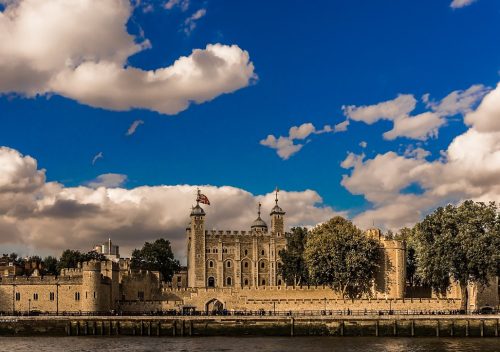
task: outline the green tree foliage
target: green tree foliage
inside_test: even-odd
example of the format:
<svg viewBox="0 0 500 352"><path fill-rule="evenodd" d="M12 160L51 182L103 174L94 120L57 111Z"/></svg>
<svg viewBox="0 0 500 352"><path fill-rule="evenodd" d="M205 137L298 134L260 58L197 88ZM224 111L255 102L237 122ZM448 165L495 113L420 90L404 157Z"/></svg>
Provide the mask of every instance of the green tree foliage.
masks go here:
<svg viewBox="0 0 500 352"><path fill-rule="evenodd" d="M411 295L414 287L421 284L421 278L419 277L417 269L418 265L416 251L416 243L415 239L414 230L406 227L400 230L395 236L394 234L394 239L405 242L406 246L406 281Z"/></svg>
<svg viewBox="0 0 500 352"><path fill-rule="evenodd" d="M104 255L92 250L86 253L82 253L77 250L73 250L67 249L62 253L57 266L57 270L59 271L64 268L76 268L79 262L80 263L92 260L104 261L106 258Z"/></svg>
<svg viewBox="0 0 500 352"><path fill-rule="evenodd" d="M52 256L48 256L43 259L43 273L46 275L57 275L59 274L58 265L58 259Z"/></svg>
<svg viewBox="0 0 500 352"><path fill-rule="evenodd" d="M18 254L13 252L14 253L9 254L9 261L13 262L15 264L13 265L23 266L24 268L25 261L24 259L18 256Z"/></svg>
<svg viewBox="0 0 500 352"><path fill-rule="evenodd" d="M174 259L174 255L169 241L165 239L158 239L152 243L146 242L142 248L143 249L135 249L132 253L131 264L131 268L135 269L139 269L159 271L162 275L165 281L171 281L173 274L180 269L179 261Z"/></svg>
<svg viewBox="0 0 500 352"><path fill-rule="evenodd" d="M304 258L304 251L307 234L308 232L306 228L298 227L294 227L286 236L287 244L287 248L280 251L279 254L282 264L278 268L278 272L287 284L296 286L303 285L307 285L309 281L309 273Z"/></svg>
<svg viewBox="0 0 500 352"><path fill-rule="evenodd" d="M425 284L430 285L437 293L445 293L451 284L451 280L458 282L462 292L462 310L467 309L468 303L467 284L472 283L486 285L490 275L494 274L500 253L499 228L499 221L497 213L497 207L494 203L486 204L469 200L458 206L449 205L439 208L415 226L415 237L417 244L418 271Z"/></svg>
<svg viewBox="0 0 500 352"><path fill-rule="evenodd" d="M337 216L310 231L306 244L304 256L309 270L311 280L315 283L327 285L339 292L345 297L357 298L370 290L380 256L379 244L374 240L365 236L358 228L349 221L341 217Z"/></svg>

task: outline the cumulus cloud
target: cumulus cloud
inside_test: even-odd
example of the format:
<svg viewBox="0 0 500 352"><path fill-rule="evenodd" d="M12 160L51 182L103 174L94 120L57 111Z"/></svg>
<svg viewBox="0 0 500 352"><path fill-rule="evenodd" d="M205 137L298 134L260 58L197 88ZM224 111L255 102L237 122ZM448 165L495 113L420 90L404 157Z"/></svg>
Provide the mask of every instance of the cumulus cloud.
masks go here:
<svg viewBox="0 0 500 352"><path fill-rule="evenodd" d="M145 123L144 122L143 120L136 120L132 122L132 123L129 127L126 133L126 136L130 136L134 134L139 126Z"/></svg>
<svg viewBox="0 0 500 352"><path fill-rule="evenodd" d="M102 187L111 188L115 188L123 186L127 179L127 175L112 173L108 173L100 175L95 179L87 183L86 185L91 188L97 188Z"/></svg>
<svg viewBox="0 0 500 352"><path fill-rule="evenodd" d="M478 0L453 0L451 4L450 3L450 7L454 9L458 8L462 8L468 6L477 1Z"/></svg>
<svg viewBox="0 0 500 352"><path fill-rule="evenodd" d="M171 241L177 256L183 259L185 255L185 229L188 223L191 206L195 204L197 185L143 186L125 190L119 186L126 180L126 175L108 174L102 175L88 184L77 187L67 187L57 182L45 182L45 171L38 168L36 160L10 148L0 147L0 245L5 248L18 248L24 255L27 247L36 248L35 252L41 254L59 254L65 248L88 250L94 245L110 237L122 247L122 253L126 255L134 248L140 247L144 243L163 236ZM243 189L228 186L216 187L202 184L201 190L211 200L211 206L205 206L207 229L234 230L249 230L251 224L256 217L256 204L262 202L264 218L270 226L269 212L274 204L274 192L256 196ZM310 190L300 191L279 191L280 204L287 213L286 222L289 227L296 226L316 225L339 213L324 204L317 192Z"/></svg>
<svg viewBox="0 0 500 352"><path fill-rule="evenodd" d="M366 148L368 144L367 143L366 141L361 141L359 144L360 147L362 148Z"/></svg>
<svg viewBox="0 0 500 352"><path fill-rule="evenodd" d="M437 137L439 128L443 126L446 122L446 118L460 114L464 115L470 112L481 99L488 93L489 89L481 85L474 85L466 90L461 90L453 91L440 101L431 101L429 93L422 96L422 101L430 111L428 111L415 115L410 115L417 108L417 100L412 94L400 94L395 99L371 105L359 106L352 105L343 107L344 114L350 119L363 122L367 124L372 124L381 120L393 121L393 128L382 135L386 140L393 140L399 137L404 137L417 140L425 140L429 138Z"/></svg>
<svg viewBox="0 0 500 352"><path fill-rule="evenodd" d="M135 108L143 108L166 114L175 114L187 108L192 102L203 103L225 93L230 93L247 86L256 78L253 65L247 52L234 45L211 44L202 49L196 49L188 56L179 57L172 65L154 70L143 70L126 64L129 57L151 47L150 42L127 33L126 26L133 8L128 0L74 0L69 3L64 0L16 0L4 2L5 9L0 14L0 94L15 93L30 97L42 94L54 93L91 106L114 110L129 110Z"/></svg>
<svg viewBox="0 0 500 352"><path fill-rule="evenodd" d="M207 10L203 8L198 10L185 20L183 30L186 35L189 35L193 32L197 25L197 22L206 15Z"/></svg>
<svg viewBox="0 0 500 352"><path fill-rule="evenodd" d="M260 141L260 144L276 150L279 157L285 160L289 159L293 155L300 151L304 145L299 143L297 144L293 141L304 140L313 134L335 133L346 130L342 127L338 128L337 126L345 124L347 120L337 125L333 128L329 125L325 125L323 128L318 130L312 123L305 123L299 126L292 126L289 130L288 136L282 136L276 137L273 135L269 135L264 139Z"/></svg>
<svg viewBox="0 0 500 352"><path fill-rule="evenodd" d="M92 161L92 165L96 165L94 164L100 159L104 158L103 152L101 152L97 153L93 158Z"/></svg>
<svg viewBox="0 0 500 352"><path fill-rule="evenodd" d="M343 176L342 185L353 194L363 195L369 202L373 204L373 208L360 214L353 219L359 226L368 226L374 221L379 225L393 229L414 224L422 215L438 206L451 202L457 202L467 199L483 201L500 201L500 130L493 128L485 128L485 126L493 127L500 116L496 113L500 103L498 97L500 88L498 87L486 96L476 110L467 114L465 118L471 127L452 141L439 160L427 161L429 152L419 147L407 149L403 156L391 151L377 156L364 161L364 156L348 155L342 166L350 170L350 174ZM419 190L411 192L412 188Z"/></svg>

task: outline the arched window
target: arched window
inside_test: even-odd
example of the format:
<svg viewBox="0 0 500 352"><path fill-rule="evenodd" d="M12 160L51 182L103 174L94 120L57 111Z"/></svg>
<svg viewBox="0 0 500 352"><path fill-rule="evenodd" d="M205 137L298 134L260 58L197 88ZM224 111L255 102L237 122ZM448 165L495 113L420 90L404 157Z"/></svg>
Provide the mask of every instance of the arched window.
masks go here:
<svg viewBox="0 0 500 352"><path fill-rule="evenodd" d="M248 251L246 248L244 251L244 255L247 256L248 255Z"/></svg>
<svg viewBox="0 0 500 352"><path fill-rule="evenodd" d="M260 266L263 270L265 267L265 263L263 262L261 262Z"/></svg>
<svg viewBox="0 0 500 352"><path fill-rule="evenodd" d="M263 249L261 252L262 257L263 256L265 255L265 251Z"/></svg>
<svg viewBox="0 0 500 352"><path fill-rule="evenodd" d="M247 268L248 268L249 265L248 262L245 261L244 263L244 267Z"/></svg>
<svg viewBox="0 0 500 352"><path fill-rule="evenodd" d="M208 279L208 283L207 286L210 287L215 287L215 279L213 277L209 277Z"/></svg>
<svg viewBox="0 0 500 352"><path fill-rule="evenodd" d="M231 277L227 277L226 282L226 283L228 286L232 285L232 281Z"/></svg>
<svg viewBox="0 0 500 352"><path fill-rule="evenodd" d="M245 279L244 281L244 285L247 286L249 285L249 283L248 279Z"/></svg>
<svg viewBox="0 0 500 352"><path fill-rule="evenodd" d="M265 286L266 285L266 281L264 278L261 283L262 286Z"/></svg>
<svg viewBox="0 0 500 352"><path fill-rule="evenodd" d="M213 261L209 261L209 268L213 268L214 266L214 262Z"/></svg>
<svg viewBox="0 0 500 352"><path fill-rule="evenodd" d="M282 285L282 282L280 278L277 283L279 287L280 286Z"/></svg>
<svg viewBox="0 0 500 352"><path fill-rule="evenodd" d="M230 268L231 266L231 261L227 261L226 264L227 268Z"/></svg>

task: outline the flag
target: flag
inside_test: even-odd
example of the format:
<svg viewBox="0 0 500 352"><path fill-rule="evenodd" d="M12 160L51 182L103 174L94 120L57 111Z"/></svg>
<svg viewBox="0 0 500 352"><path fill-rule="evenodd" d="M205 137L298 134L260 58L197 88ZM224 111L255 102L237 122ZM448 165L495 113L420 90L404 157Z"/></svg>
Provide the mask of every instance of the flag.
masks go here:
<svg viewBox="0 0 500 352"><path fill-rule="evenodd" d="M210 202L207 196L203 194L199 193L198 196L197 201L203 204L210 205Z"/></svg>

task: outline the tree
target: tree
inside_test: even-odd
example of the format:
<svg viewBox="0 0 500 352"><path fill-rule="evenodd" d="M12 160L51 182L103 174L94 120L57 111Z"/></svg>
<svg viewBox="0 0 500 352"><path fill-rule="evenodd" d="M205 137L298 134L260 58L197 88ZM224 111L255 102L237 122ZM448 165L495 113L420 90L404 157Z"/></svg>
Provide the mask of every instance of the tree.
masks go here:
<svg viewBox="0 0 500 352"><path fill-rule="evenodd" d="M287 247L279 252L282 264L278 268L279 273L287 284L296 286L304 284L308 284L309 278L309 273L304 258L304 251L307 234L308 232L306 228L298 227L294 227L289 234L286 235Z"/></svg>
<svg viewBox="0 0 500 352"><path fill-rule="evenodd" d="M174 255L169 241L161 238L152 243L146 242L142 248L143 249L135 249L132 253L131 264L131 268L136 269L153 270L158 271L162 274L164 281L171 281L173 274L180 269L179 261L174 259Z"/></svg>
<svg viewBox="0 0 500 352"><path fill-rule="evenodd" d="M417 269L418 265L416 253L416 246L415 239L414 230L406 227L400 230L394 237L395 239L400 241L404 241L406 245L406 280L409 287L410 292L413 292L413 288L421 283L421 278L419 277Z"/></svg>
<svg viewBox="0 0 500 352"><path fill-rule="evenodd" d="M357 298L370 291L380 255L379 246L375 240L367 237L354 225L349 221L341 217L337 216L315 228L309 233L305 248L304 256L309 270L311 280L318 284L324 284L341 293L343 297Z"/></svg>
<svg viewBox="0 0 500 352"><path fill-rule="evenodd" d="M73 250L67 249L62 253L57 266L58 271L64 268L76 268L79 262L80 263L92 260L103 261L107 258L102 254L98 253L93 250L86 253L82 253L77 250Z"/></svg>
<svg viewBox="0 0 500 352"><path fill-rule="evenodd" d="M431 285L435 292L444 293L451 286L451 280L457 281L460 286L462 296L461 309L466 310L468 306L467 284L471 283L487 285L490 275L494 275L497 267L497 259L500 254L499 229L499 220L495 203L486 204L467 200L459 206L450 205L439 208L415 226L415 232L417 244L417 258L419 265L419 273L425 283Z"/></svg>
<svg viewBox="0 0 500 352"><path fill-rule="evenodd" d="M50 256L48 256L43 259L43 271L45 275L57 275L59 274L58 265L58 261L56 257Z"/></svg>

